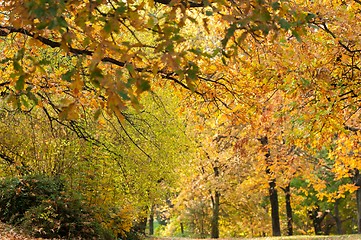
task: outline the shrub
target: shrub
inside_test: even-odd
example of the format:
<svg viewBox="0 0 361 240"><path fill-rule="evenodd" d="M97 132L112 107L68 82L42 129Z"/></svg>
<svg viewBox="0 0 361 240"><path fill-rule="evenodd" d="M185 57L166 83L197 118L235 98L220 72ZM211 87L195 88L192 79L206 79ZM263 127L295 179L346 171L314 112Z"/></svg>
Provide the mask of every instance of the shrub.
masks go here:
<svg viewBox="0 0 361 240"><path fill-rule="evenodd" d="M65 238L72 239L76 238L93 239L114 239L113 235L102 228L94 219L94 211L88 207L82 202L81 195L76 195L67 193L61 180L43 176L27 176L20 179L16 178L0 180L0 220L14 224L19 224L36 237L51 238Z"/></svg>
<svg viewBox="0 0 361 240"><path fill-rule="evenodd" d="M31 208L39 205L44 199L53 197L59 193L62 188L62 184L58 181L47 177L43 177L36 175L38 176L29 176L22 178L11 178L3 179L0 183L0 219L5 222L15 224L19 223L24 216L25 212Z"/></svg>

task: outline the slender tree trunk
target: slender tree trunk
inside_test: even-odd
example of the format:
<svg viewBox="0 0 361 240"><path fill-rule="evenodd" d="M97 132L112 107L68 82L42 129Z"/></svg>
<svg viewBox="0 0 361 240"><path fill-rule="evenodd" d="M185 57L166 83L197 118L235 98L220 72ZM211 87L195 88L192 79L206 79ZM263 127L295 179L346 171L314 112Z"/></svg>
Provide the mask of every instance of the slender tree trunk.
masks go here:
<svg viewBox="0 0 361 240"><path fill-rule="evenodd" d="M361 177L360 173L358 169L354 169L354 175L352 179L355 185L359 187L356 191L357 210L357 219L358 229L358 233L361 234Z"/></svg>
<svg viewBox="0 0 361 240"><path fill-rule="evenodd" d="M150 211L149 220L149 235L154 235L154 207L156 207L152 204Z"/></svg>
<svg viewBox="0 0 361 240"><path fill-rule="evenodd" d="M217 191L215 191L215 194L213 200L213 208L211 224L211 238L219 238L219 209L220 197L220 193Z"/></svg>
<svg viewBox="0 0 361 240"><path fill-rule="evenodd" d="M220 208L219 210L220 200L220 193L216 188L214 195L213 197L212 195L212 210L211 229L211 238L219 238L219 214ZM218 163L216 160L214 168L214 174L215 178L218 178L219 176L219 170Z"/></svg>
<svg viewBox="0 0 361 240"><path fill-rule="evenodd" d="M286 207L287 225L287 234L290 236L294 235L293 234L293 219L292 212L291 199L290 184L288 184L284 189L285 195Z"/></svg>
<svg viewBox="0 0 361 240"><path fill-rule="evenodd" d="M269 182L269 189L271 208L272 228L273 237L274 236L281 236L280 222L279 215L279 210L278 195L276 187L276 183L275 180L273 180Z"/></svg>
<svg viewBox="0 0 361 240"><path fill-rule="evenodd" d="M338 235L344 234L343 233L342 228L342 222L340 218L339 211L339 203L340 199L336 200L334 207L334 217L336 225L336 230Z"/></svg>
<svg viewBox="0 0 361 240"><path fill-rule="evenodd" d="M184 234L184 225L182 221L180 224L181 229L181 233L182 237L186 236Z"/></svg>
<svg viewBox="0 0 361 240"><path fill-rule="evenodd" d="M356 192L357 202L357 217L358 229L358 233L361 234L361 188L359 188L359 190L358 188Z"/></svg>
<svg viewBox="0 0 361 240"><path fill-rule="evenodd" d="M322 235L323 233L321 225L322 222L328 213L327 211L322 213L318 205L317 208L309 211L309 216L312 221L314 229L315 234L318 235Z"/></svg>
<svg viewBox="0 0 361 240"><path fill-rule="evenodd" d="M276 187L276 180L271 176L272 174L270 167L272 165L270 157L270 151L269 148L266 154L265 154L267 166L266 171L267 176L271 178L269 181L269 195L271 207L272 230L273 237L274 236L281 236L280 220L279 215L279 210L278 195ZM263 137L259 139L262 145L265 146L268 144L268 140L267 136Z"/></svg>
<svg viewBox="0 0 361 240"><path fill-rule="evenodd" d="M316 235L322 235L323 231L322 233L322 229L321 225L322 221L320 221L317 217L313 219L313 221L314 231Z"/></svg>

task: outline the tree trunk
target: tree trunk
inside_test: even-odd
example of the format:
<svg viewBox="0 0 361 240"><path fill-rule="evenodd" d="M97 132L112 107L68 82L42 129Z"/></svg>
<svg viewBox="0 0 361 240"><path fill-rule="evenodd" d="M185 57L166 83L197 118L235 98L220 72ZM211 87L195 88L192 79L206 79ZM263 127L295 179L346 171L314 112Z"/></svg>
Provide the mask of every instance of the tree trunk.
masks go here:
<svg viewBox="0 0 361 240"><path fill-rule="evenodd" d="M154 235L154 205L152 205L150 210L149 221L149 235Z"/></svg>
<svg viewBox="0 0 361 240"><path fill-rule="evenodd" d="M338 235L339 235L343 234L342 227L342 222L340 218L339 211L339 203L340 199L336 200L334 207L334 217L336 225L336 230Z"/></svg>
<svg viewBox="0 0 361 240"><path fill-rule="evenodd" d="M311 210L310 209L308 213L310 218L312 221L314 229L315 234L318 235L322 235L323 233L321 225L322 222L328 213L327 211L322 213L318 205L316 208L316 209Z"/></svg>
<svg viewBox="0 0 361 240"><path fill-rule="evenodd" d="M219 211L220 193L217 191L215 191L215 195L212 202L213 202L213 208L211 224L211 238L219 238Z"/></svg>
<svg viewBox="0 0 361 240"><path fill-rule="evenodd" d="M269 182L269 189L271 208L272 228L273 237L274 236L281 236L280 222L279 215L279 211L278 194L277 192L275 180L273 180Z"/></svg>
<svg viewBox="0 0 361 240"><path fill-rule="evenodd" d="M355 185L359 187L356 191L357 209L357 219L358 229L358 233L361 234L361 177L360 173L358 169L353 170L355 171L353 179Z"/></svg>
<svg viewBox="0 0 361 240"><path fill-rule="evenodd" d="M220 193L216 188L214 196L212 196L212 210L211 229L211 238L219 238L219 213L220 197ZM219 170L218 163L216 160L214 168L214 174L215 178L218 178L219 176Z"/></svg>
<svg viewBox="0 0 361 240"><path fill-rule="evenodd" d="M185 236L184 233L184 226L183 222L180 223L181 231L181 236L184 237Z"/></svg>
<svg viewBox="0 0 361 240"><path fill-rule="evenodd" d="M355 185L355 186L359 187L356 191L357 210L357 219L358 233L361 234L361 176L359 170L355 168L353 171L353 175L351 179Z"/></svg>
<svg viewBox="0 0 361 240"><path fill-rule="evenodd" d="M321 224L322 220L321 222L317 217L313 219L313 223L315 235L322 235L322 229Z"/></svg>
<svg viewBox="0 0 361 240"><path fill-rule="evenodd" d="M269 148L266 154L265 154L267 166L266 171L267 176L271 178L269 181L269 195L271 207L272 230L273 237L274 236L281 236L280 220L279 215L279 210L278 195L276 187L276 180L272 177L272 173L270 169L271 164L272 166L270 155L270 151ZM267 136L264 136L259 139L262 145L265 146L268 144L268 140Z"/></svg>
<svg viewBox="0 0 361 240"><path fill-rule="evenodd" d="M286 207L287 225L287 232L288 236L292 236L293 234L293 219L292 212L291 199L290 184L288 184L284 189L285 195Z"/></svg>

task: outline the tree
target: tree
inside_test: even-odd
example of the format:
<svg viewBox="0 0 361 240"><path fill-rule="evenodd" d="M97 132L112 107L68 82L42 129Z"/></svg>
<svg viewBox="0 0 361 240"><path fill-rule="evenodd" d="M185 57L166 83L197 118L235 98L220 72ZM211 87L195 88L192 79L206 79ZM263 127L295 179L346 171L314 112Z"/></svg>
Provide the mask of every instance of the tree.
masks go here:
<svg viewBox="0 0 361 240"><path fill-rule="evenodd" d="M292 6L287 2L268 2L250 1L243 4L218 2L201 3L197 2L146 1L142 2L124 2L103 0L84 2L63 0L53 1L44 0L40 1L24 0L1 2L1 35L6 42L3 46L3 50L6 54L2 60L7 66L2 70L7 79L1 85L15 102L20 96L26 96L37 103L51 102L64 119L74 119L82 106L105 109L114 112L120 119L125 106L132 104L136 107L139 103L139 94L150 89L151 80L155 77L173 82L198 94L205 96L205 93L195 89L198 80L202 80L206 85L214 80L199 72L199 65L204 57L208 58L220 51L228 51L239 45L248 34L256 38L281 29L291 30L295 35L299 26L286 19L298 18L298 12L290 9ZM221 44L224 50L218 47L213 51L196 48L190 43L194 39L181 31L195 25L201 25L209 33L211 26L207 23L213 19L223 23L229 28L223 29L216 26L216 34L210 38L223 37L223 41L217 40L217 45ZM39 58L38 53L51 48L57 49L58 56L67 59L69 64L58 66L58 71L46 71L52 65L49 61ZM70 91L67 102L60 105L48 98L46 93L52 92L54 84L59 89ZM301 22L312 18L305 14L301 14ZM229 43L233 37L238 39L234 45ZM201 18L195 18L196 14L200 14Z"/></svg>
<svg viewBox="0 0 361 240"><path fill-rule="evenodd" d="M96 121L88 115L82 121L78 120L76 126L81 127L82 133L86 134L87 138L79 138L75 131L57 122L50 123L42 109L35 109L30 112L22 112L16 108L12 111L6 103L0 107L2 116L0 124L1 136L0 140L2 167L1 176L11 175L20 177L26 174L41 174L66 179L67 189L81 194L88 206L98 210L97 219L115 234L127 235L137 218L143 218L148 214L143 210L152 204L162 204L164 199L173 192L177 185L178 174L182 173L184 152L190 148L190 144L184 132L184 124L181 117L173 114L178 106L176 97L168 93L169 89L165 91L159 91L144 97L155 98L143 107L142 112L130 111L126 113L126 122L119 123L116 118L111 115L102 114Z"/></svg>

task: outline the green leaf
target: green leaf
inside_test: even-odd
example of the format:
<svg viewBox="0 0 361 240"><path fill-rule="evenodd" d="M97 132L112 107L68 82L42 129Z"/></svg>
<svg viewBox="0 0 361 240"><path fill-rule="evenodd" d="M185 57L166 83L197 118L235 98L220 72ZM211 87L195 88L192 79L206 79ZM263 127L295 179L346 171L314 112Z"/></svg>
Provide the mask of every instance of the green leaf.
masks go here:
<svg viewBox="0 0 361 240"><path fill-rule="evenodd" d="M305 18L306 21L308 22L312 20L312 19L316 17L316 15L312 13L308 13L306 17Z"/></svg>
<svg viewBox="0 0 361 240"><path fill-rule="evenodd" d="M272 18L270 13L265 9L264 11L260 12L260 19L265 22L270 21Z"/></svg>
<svg viewBox="0 0 361 240"><path fill-rule="evenodd" d="M126 92L122 91L118 91L118 95L124 100L127 101L125 100L130 100L130 98Z"/></svg>
<svg viewBox="0 0 361 240"><path fill-rule="evenodd" d="M23 48L21 48L16 54L14 59L15 61L18 60L22 59L24 57L25 49Z"/></svg>
<svg viewBox="0 0 361 240"><path fill-rule="evenodd" d="M15 89L19 91L23 90L24 89L25 81L25 76L23 75L21 75L18 79L15 85Z"/></svg>
<svg viewBox="0 0 361 240"><path fill-rule="evenodd" d="M94 114L94 120L98 120L100 115L101 115L102 111L100 108L96 110Z"/></svg>
<svg viewBox="0 0 361 240"><path fill-rule="evenodd" d="M120 1L120 6L116 9L116 13L120 15L126 12L127 8L125 5L125 3L121 2Z"/></svg>
<svg viewBox="0 0 361 240"><path fill-rule="evenodd" d="M14 70L20 72L22 71L22 66L20 65L18 61L14 61L13 64Z"/></svg>
<svg viewBox="0 0 361 240"><path fill-rule="evenodd" d="M298 41L299 42L303 41L302 40L299 34L296 30L292 30L292 34Z"/></svg>
<svg viewBox="0 0 361 240"><path fill-rule="evenodd" d="M142 91L142 92L150 90L150 85L149 81L144 80L140 80L140 83L138 89Z"/></svg>
<svg viewBox="0 0 361 240"><path fill-rule="evenodd" d="M70 82L71 80L71 78L74 73L74 69L70 70L69 69L66 73L62 74L62 80L64 80Z"/></svg>
<svg viewBox="0 0 361 240"><path fill-rule="evenodd" d="M27 92L26 95L27 97L35 103L35 105L37 105L39 101L37 97L31 92Z"/></svg>
<svg viewBox="0 0 361 240"><path fill-rule="evenodd" d="M271 3L271 6L273 10L277 10L280 9L280 4L277 0L276 2Z"/></svg>
<svg viewBox="0 0 361 240"><path fill-rule="evenodd" d="M224 47L225 47L229 40L234 34L237 28L236 25L237 27L236 23L232 23L234 24L231 24L227 31L226 35L222 41L223 48Z"/></svg>
<svg viewBox="0 0 361 240"><path fill-rule="evenodd" d="M127 83L124 85L128 88L131 88L132 86L136 81L134 78L128 78Z"/></svg>
<svg viewBox="0 0 361 240"><path fill-rule="evenodd" d="M106 21L104 27L105 28L103 28L106 33L111 33L112 29L112 27L110 23L108 22L110 21Z"/></svg>
<svg viewBox="0 0 361 240"><path fill-rule="evenodd" d="M127 68L130 74L130 75L134 77L136 73L135 72L134 66L131 64L126 64L126 68Z"/></svg>
<svg viewBox="0 0 361 240"><path fill-rule="evenodd" d="M193 63L190 63L191 67L190 68L187 72L188 77L192 80L196 80L197 79L197 75L199 71L199 67Z"/></svg>
<svg viewBox="0 0 361 240"><path fill-rule="evenodd" d="M310 86L311 82L307 79L303 78L301 78L301 82L304 87Z"/></svg>
<svg viewBox="0 0 361 240"><path fill-rule="evenodd" d="M242 44L244 40L245 40L248 35L248 34L246 31L242 33L240 37L237 38L237 42L238 44Z"/></svg>
<svg viewBox="0 0 361 240"><path fill-rule="evenodd" d="M65 19L61 16L57 18L58 25L61 27L66 28L68 27L68 24Z"/></svg>
<svg viewBox="0 0 361 240"><path fill-rule="evenodd" d="M280 27L286 30L289 30L291 27L291 25L288 21L283 18L281 18L278 23L280 24L278 25L282 26Z"/></svg>
<svg viewBox="0 0 361 240"><path fill-rule="evenodd" d="M22 95L20 98L20 100L23 106L25 106L27 109L30 108L30 105L25 96L26 95Z"/></svg>

